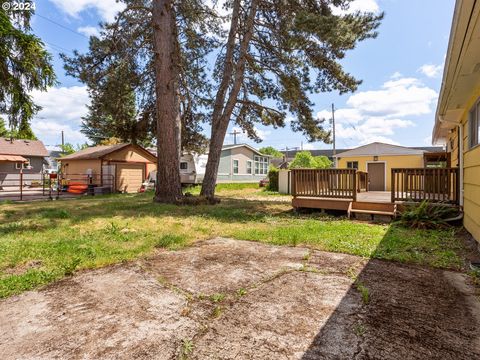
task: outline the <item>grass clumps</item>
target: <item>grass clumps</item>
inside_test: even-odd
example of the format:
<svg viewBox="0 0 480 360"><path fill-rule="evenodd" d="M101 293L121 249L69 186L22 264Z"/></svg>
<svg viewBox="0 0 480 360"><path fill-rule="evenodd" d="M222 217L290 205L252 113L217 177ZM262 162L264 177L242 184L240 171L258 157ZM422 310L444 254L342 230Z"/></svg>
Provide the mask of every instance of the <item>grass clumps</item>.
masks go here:
<svg viewBox="0 0 480 360"><path fill-rule="evenodd" d="M186 236L182 235L168 234L162 236L156 241L155 246L157 248L165 248L169 250L177 250L183 248L186 244Z"/></svg>

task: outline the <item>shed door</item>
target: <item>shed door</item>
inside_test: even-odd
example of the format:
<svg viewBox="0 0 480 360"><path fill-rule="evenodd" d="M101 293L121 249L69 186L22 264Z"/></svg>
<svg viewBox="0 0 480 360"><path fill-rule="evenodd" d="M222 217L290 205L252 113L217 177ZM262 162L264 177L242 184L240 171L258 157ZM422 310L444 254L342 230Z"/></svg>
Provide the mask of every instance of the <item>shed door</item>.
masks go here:
<svg viewBox="0 0 480 360"><path fill-rule="evenodd" d="M138 192L140 190L142 183L144 179L144 164L117 164L116 179L116 185L117 191L125 192L130 193Z"/></svg>
<svg viewBox="0 0 480 360"><path fill-rule="evenodd" d="M369 191L386 191L385 182L385 163L368 163L367 168L369 184Z"/></svg>

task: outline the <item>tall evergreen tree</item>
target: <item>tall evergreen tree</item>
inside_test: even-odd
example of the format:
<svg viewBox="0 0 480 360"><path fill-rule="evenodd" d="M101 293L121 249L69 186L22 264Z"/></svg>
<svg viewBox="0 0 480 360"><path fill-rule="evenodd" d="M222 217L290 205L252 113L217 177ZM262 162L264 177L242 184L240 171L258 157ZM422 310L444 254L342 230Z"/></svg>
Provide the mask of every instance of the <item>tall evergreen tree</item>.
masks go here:
<svg viewBox="0 0 480 360"><path fill-rule="evenodd" d="M51 55L44 49L44 45L38 37L31 33L30 21L31 11L16 11L11 9L7 10L1 5L0 11L0 113L6 115L10 126L15 131L22 133L26 136L32 136L29 122L38 111L40 107L33 102L30 92L34 89L44 91L55 84L55 77L51 61ZM34 3L29 0L18 0L17 2ZM2 5L9 1L1 0Z"/></svg>
<svg viewBox="0 0 480 360"><path fill-rule="evenodd" d="M345 57L346 51L354 48L359 41L378 36L376 30L383 16L362 12L339 14L333 11L334 6L347 11L352 0L233 0L224 2L224 9L231 14L229 32L220 49L214 73L217 89L211 116L211 132L208 161L201 194L209 198L214 196L215 187L221 151L227 129L232 120L254 139L258 138L253 126L257 122L265 125L284 126L287 113L295 115L291 125L293 131L301 132L311 141L330 141L330 133L323 126L323 120L315 117L310 94L331 91L342 93L355 91L361 82L344 71L339 61Z"/></svg>
<svg viewBox="0 0 480 360"><path fill-rule="evenodd" d="M74 57L63 56L67 73L77 77L89 86L92 103L88 117L84 119L84 130L90 138L105 136L119 137L138 130L140 134L156 135L159 156L157 176L159 175L156 198L160 201L175 202L181 195L178 160L182 149L199 152L205 151L207 142L201 131L201 123L205 122L210 86L205 74L206 55L213 46L210 34L216 31L215 18L208 20L210 10L199 0L169 1L128 0L126 9L119 14L112 24L103 24L100 38L90 37L89 53L82 55L76 52ZM127 101L116 101L117 98L128 98L130 89L134 91L136 116L134 121L129 121L132 108ZM173 120L176 130L172 133L170 127ZM167 17L171 23L163 23ZM163 82L157 82L159 75Z"/></svg>

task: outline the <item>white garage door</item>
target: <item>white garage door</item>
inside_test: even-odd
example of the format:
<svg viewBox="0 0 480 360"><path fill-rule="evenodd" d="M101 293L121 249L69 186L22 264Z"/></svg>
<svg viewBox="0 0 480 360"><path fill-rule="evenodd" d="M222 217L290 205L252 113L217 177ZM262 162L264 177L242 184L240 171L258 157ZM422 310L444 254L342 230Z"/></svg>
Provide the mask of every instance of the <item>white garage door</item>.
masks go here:
<svg viewBox="0 0 480 360"><path fill-rule="evenodd" d="M130 193L138 192L142 184L144 177L144 164L117 164L117 168L116 185L118 191Z"/></svg>

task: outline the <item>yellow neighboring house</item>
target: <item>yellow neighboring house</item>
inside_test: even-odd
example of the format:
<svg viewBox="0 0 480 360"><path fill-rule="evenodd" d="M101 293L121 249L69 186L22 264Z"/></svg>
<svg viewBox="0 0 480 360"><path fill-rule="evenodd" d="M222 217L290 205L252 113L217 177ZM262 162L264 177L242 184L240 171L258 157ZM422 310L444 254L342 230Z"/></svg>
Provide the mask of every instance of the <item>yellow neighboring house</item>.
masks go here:
<svg viewBox="0 0 480 360"><path fill-rule="evenodd" d="M367 172L369 181L368 191L391 191L391 168L422 168L428 165L429 160L428 155L438 154L439 157L443 158L442 153L435 153L429 152L420 148L412 148L382 143L378 142L374 142L360 147L337 154L334 158L336 158L336 167L341 169L348 168L354 168L360 171Z"/></svg>
<svg viewBox="0 0 480 360"><path fill-rule="evenodd" d="M457 0L452 25L441 90L437 108L435 123L432 139L434 144L446 144L451 156L452 167L460 167L460 204L464 209L464 225L477 241L480 241L480 2L471 0Z"/></svg>

